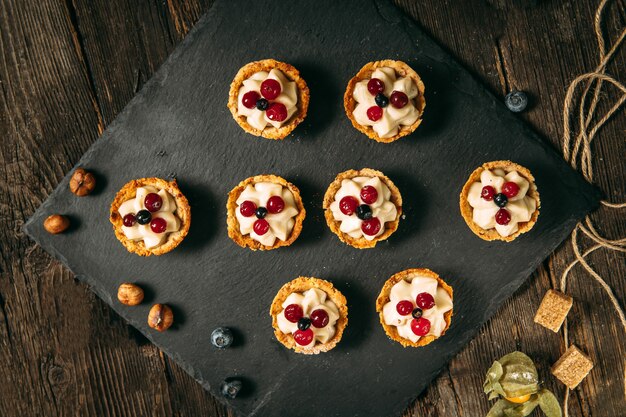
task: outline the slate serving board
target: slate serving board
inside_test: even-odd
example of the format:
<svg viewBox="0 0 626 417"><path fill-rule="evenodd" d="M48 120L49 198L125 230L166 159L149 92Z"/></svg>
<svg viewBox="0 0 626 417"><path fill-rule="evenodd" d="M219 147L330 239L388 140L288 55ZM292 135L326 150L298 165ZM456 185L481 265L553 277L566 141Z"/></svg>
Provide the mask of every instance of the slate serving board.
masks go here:
<svg viewBox="0 0 626 417"><path fill-rule="evenodd" d="M247 386L241 397L229 402L240 416L397 416L536 268L571 231L575 223L598 204L599 193L566 165L559 156L407 18L386 1L218 1L149 82L77 164L97 173L99 187L93 195L79 199L68 191L67 176L24 227L28 234L69 268L115 310L187 370L203 386L219 397L219 382L227 376L242 376ZM342 95L348 80L368 61L388 58L405 60L423 77L427 89L424 121L416 133L393 144L377 144L354 129L343 112ZM469 173L484 161L510 159L528 167L535 175L542 202L541 216L533 231L511 243L482 241L469 230L458 212L458 194ZM127 252L115 238L108 217L109 206L117 190L129 180L143 176L177 177L193 208L190 235L175 252L159 257L142 258ZM271 141L244 134L226 108L229 85L239 67L250 61L270 57L289 62L299 69L312 90L309 116L285 141ZM365 167L383 170L398 186L403 196L405 215L396 234L373 249L359 251L341 243L326 226L321 207L323 193L338 172ZM291 247L256 253L239 247L227 238L225 205L228 191L243 178L262 173L275 173L299 186L307 212L302 235ZM455 289L455 314L448 335L421 349L405 349L386 338L374 309L374 301L384 281L397 271L420 266L438 271ZM349 325L341 343L332 352L315 356L297 355L274 340L268 308L280 285L302 274L332 280L349 300ZM147 328L146 318L152 301L171 304L176 325L161 335ZM147 289L150 299L139 307L125 307L116 301L116 288L123 281L136 281ZM66 235L50 236L42 229L43 218L54 212L69 214L75 226ZM224 352L210 346L210 331L221 324L236 329L237 344Z"/></svg>

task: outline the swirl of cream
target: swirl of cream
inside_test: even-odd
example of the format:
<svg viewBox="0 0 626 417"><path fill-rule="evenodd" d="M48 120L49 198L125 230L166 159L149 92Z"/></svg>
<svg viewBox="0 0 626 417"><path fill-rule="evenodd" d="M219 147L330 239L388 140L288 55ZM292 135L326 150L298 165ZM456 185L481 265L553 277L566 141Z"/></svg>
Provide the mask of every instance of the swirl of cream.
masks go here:
<svg viewBox="0 0 626 417"><path fill-rule="evenodd" d="M314 310L320 309L324 310L328 313L329 321L327 325L322 328L318 328L312 325L309 328L314 332L314 337L310 344L302 347L308 348L313 347L316 342L323 343L327 343L334 336L336 331L335 324L339 318L339 310L333 301L329 299L324 291L316 288L312 288L302 293L291 293L282 304L283 309L277 316L277 323L280 330L286 334L294 334L298 329L297 323L290 322L284 315L284 309L291 304L296 304L301 306L303 311L304 317L309 317Z"/></svg>
<svg viewBox="0 0 626 417"><path fill-rule="evenodd" d="M370 78L376 78L380 80L384 83L385 87L383 93L388 99L393 91L397 91L405 93L409 100L405 106L399 109L390 104L383 109L383 113L382 118L374 122L367 115L367 111L371 106L376 106L375 97L368 90L367 85L370 80L364 80L356 83L353 94L353 97L357 103L353 113L355 119L359 124L372 127L379 137L384 138L394 137L398 133L400 126L410 126L419 118L420 113L415 106L415 99L419 94L418 88L414 81L408 77L402 77L396 78L396 73L393 68L383 67L375 70Z"/></svg>
<svg viewBox="0 0 626 417"><path fill-rule="evenodd" d="M283 124L287 122L297 110L297 87L295 82L289 81L281 71L277 69L272 69L269 73L266 71L260 71L255 73L249 78L243 82L238 95L238 114L245 116L249 125L258 130L262 130L269 124L276 128L280 128ZM280 122L271 120L267 117L266 112L255 107L251 109L246 107L243 103L243 95L250 91L260 92L262 82L268 79L277 80L281 88L281 92L278 97L269 102L278 102L284 104L287 110L287 115L286 119Z"/></svg>
<svg viewBox="0 0 626 417"><path fill-rule="evenodd" d="M385 230L384 226L386 222L390 222L395 220L397 216L397 207L390 201L391 193L390 189L381 181L379 177L356 177L349 179L343 179L340 188L335 195L335 199L330 206L334 219L340 222L340 231L354 238L364 237L368 240L372 240L376 237L382 234ZM341 212L339 204L342 198L346 196L351 196L357 199L360 205L365 204L360 196L361 189L368 185L374 187L378 194L378 198L373 204L369 204L372 211L372 217L378 218L381 225L380 229L376 235L368 235L363 233L361 227L363 221L358 218L356 214L348 215Z"/></svg>
<svg viewBox="0 0 626 417"><path fill-rule="evenodd" d="M151 229L150 224L141 225L137 223L130 227L122 226L121 228L124 234L128 239L136 241L143 240L147 249L152 249L162 244L169 233L175 232L180 229L180 220L174 213L177 208L175 199L164 189L160 190L153 186L146 186L137 188L135 198L127 201L120 205L118 212L122 218L127 214L131 214L135 215L138 211L147 209L144 204L146 195L150 193L156 193L162 198L162 207L158 211L151 213L152 218L161 218L165 220L167 224L165 232L161 233L154 233Z"/></svg>
<svg viewBox="0 0 626 417"><path fill-rule="evenodd" d="M434 307L422 311L422 317L428 319L431 325L430 330L427 335L431 335L439 337L445 329L447 324L443 315L454 307L450 295L439 284L437 280L431 277L418 275L408 278L412 281L402 280L396 283L392 288L390 292L390 301L383 306L383 315L385 324L397 327L398 335L415 343L421 338L411 330L411 322L413 318L411 314L404 316L399 314L396 307L399 301L407 300L411 302L416 306L415 301L418 294L426 292L433 296L435 303Z"/></svg>
<svg viewBox="0 0 626 417"><path fill-rule="evenodd" d="M477 225L486 230L494 228L501 236L506 237L518 231L518 223L530 221L532 216L536 209L536 200L527 195L530 185L530 183L516 171L506 172L501 169L494 169L493 171L485 170L481 173L480 182L474 182L469 189L468 198L468 202L473 208L473 220ZM511 217L510 222L506 225L501 225L495 222L495 214L500 208L492 201L487 201L481 197L482 188L487 185L492 186L499 194L502 190L502 186L507 182L513 182L518 185L519 189L518 194L508 199L508 202L504 208L509 212Z"/></svg>
<svg viewBox="0 0 626 417"><path fill-rule="evenodd" d="M268 182L260 182L253 185L249 183L236 201L237 206L235 214L240 226L240 233L243 235L249 234L251 238L266 246L273 246L277 238L285 242L291 233L295 223L294 217L299 213L292 192L287 188L279 184ZM283 200L285 204L283 210L279 213L267 213L264 219L269 223L270 228L264 235L258 235L253 229L255 221L257 220L256 216L245 217L241 213L239 207L244 201L251 201L258 207L265 207L270 197L279 195Z"/></svg>

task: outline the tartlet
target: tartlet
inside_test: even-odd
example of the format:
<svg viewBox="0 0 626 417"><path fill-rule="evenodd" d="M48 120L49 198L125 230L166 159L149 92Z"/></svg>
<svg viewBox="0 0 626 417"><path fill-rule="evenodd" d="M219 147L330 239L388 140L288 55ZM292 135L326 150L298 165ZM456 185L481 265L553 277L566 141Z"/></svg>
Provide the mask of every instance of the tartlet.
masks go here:
<svg viewBox="0 0 626 417"><path fill-rule="evenodd" d="M191 221L191 213L188 201L179 188L176 180L168 181L158 178L152 177L132 180L123 186L116 195L110 207L110 221L113 226L117 239L125 246L128 251L142 256L161 255L171 251L180 244L188 233ZM125 230L132 234L142 226L135 221L129 229L124 224L124 215L119 212L124 203L134 205L135 209L130 211L134 217L142 208L144 212L146 208L144 201L129 202L135 199L139 188L145 189L141 192L151 193L155 190L159 193L164 192L175 201L175 210L169 207L167 211L162 211L166 207L150 212L150 222L145 225L150 228L152 221L160 213L174 222L178 222L179 226L176 231L164 231L159 233L166 233L161 243L153 247L148 247L144 241L144 237L135 239L127 237ZM144 234L150 234L146 227ZM171 227L166 221L166 227Z"/></svg>
<svg viewBox="0 0 626 417"><path fill-rule="evenodd" d="M392 60L384 60L366 63L357 74L349 81L344 96L344 108L347 116L355 128L372 139L384 143L393 142L415 131L422 121L422 116L426 105L424 95L425 86L421 78L412 68L402 61ZM382 101L375 100L375 90L370 90L366 81L371 80L375 72L382 75L376 79L386 78L387 82L382 82L379 90L383 97ZM395 126L393 130L381 135L371 126L363 123L374 123L387 120L388 115ZM362 122L357 121L358 117L354 114L358 106L357 95L362 98L363 111L359 111ZM405 95L401 100L395 100L393 94L396 90ZM385 71L388 69L393 70L393 79L388 75L382 74L376 70ZM378 107L378 114L369 115L369 110L373 107ZM365 87L363 95L356 91ZM408 85L402 80L411 81ZM395 107L403 103L402 107ZM379 117L375 121L372 117ZM394 112L393 116L389 111ZM398 124L401 119L402 123Z"/></svg>
<svg viewBox="0 0 626 417"><path fill-rule="evenodd" d="M317 354L328 351L335 347L341 339L348 322L348 309L346 299L341 292L336 289L333 284L325 280L309 277L299 277L281 286L270 307L270 314L275 335L278 341L288 348L298 353L309 354ZM309 320L306 332L310 329L313 333L310 345L303 346L296 342L296 338L302 342L304 336L298 333L304 332L299 328L299 321ZM315 327L315 321L311 322L311 313L316 314L315 319L320 320L319 310L327 311L326 324L322 327ZM300 314L294 315L294 309L290 309L290 304L295 304L301 307ZM282 332L280 325L292 328L292 332ZM307 296L307 304L304 309L297 300L304 300ZM325 333L331 330L335 329L331 334ZM329 339L322 342L323 337ZM291 312L285 315L286 310ZM292 320L287 319L288 315Z"/></svg>
<svg viewBox="0 0 626 417"><path fill-rule="evenodd" d="M510 242L522 234L531 230L537 221L540 210L540 199L533 175L527 168L507 160L486 162L473 171L464 185L460 194L460 211L462 216L472 232L482 239L488 241L498 240ZM489 186L492 190L484 190ZM511 221L515 222L509 227Z"/></svg>
<svg viewBox="0 0 626 417"><path fill-rule="evenodd" d="M302 229L302 224L306 214L298 188L283 178L275 175L259 175L243 180L229 192L227 203L227 218L228 234L231 239L240 246L254 250L269 250L284 246L290 246L298 237ZM276 197L281 197L284 207L277 212L273 203ZM267 222L262 226L266 229L265 233L258 234L263 228L256 229L256 222ZM265 213L261 213L257 213L257 209L265 209ZM275 238L273 242L267 242L271 237ZM293 221L289 231L288 226ZM254 208L248 203L252 202ZM280 190L275 186L281 186Z"/></svg>
<svg viewBox="0 0 626 417"><path fill-rule="evenodd" d="M364 168L360 170L350 170L340 173L329 186L324 197L323 204L324 214L328 225L332 232L336 234L342 242L359 249L374 248L379 241L385 240L397 230L402 212L402 198L400 192L393 182L381 172L370 168ZM367 185L362 187L360 193L350 192L342 187L354 187L348 180L355 180L362 178L377 179L381 181L372 186L388 190L388 198L380 194L371 206L377 206L371 209L374 218L377 210L384 211L384 216L390 219L380 225L380 231L372 238L367 238L363 228L366 221L360 218L358 212L345 212L340 207L342 199L337 200L336 195L345 193L356 200L358 205L357 210L362 205L371 205L363 199L362 191ZM361 229L360 234L358 229L351 232L342 232L342 222L354 220ZM395 208L395 216L392 210L387 211L386 207L381 204L392 203ZM343 216L344 220L338 219Z"/></svg>
<svg viewBox="0 0 626 417"><path fill-rule="evenodd" d="M437 274L429 269L421 268L413 268L396 273L385 282L376 301L376 310L379 314L380 323L388 337L406 347L419 347L424 346L443 336L450 326L453 310L453 289ZM390 300L397 297L391 294L394 286L402 281L412 284L415 278L421 278L422 282L415 281L416 285L426 281L426 286L433 286L432 280L436 280L436 291L434 296L429 292L419 292L420 289L410 288L411 292L418 292L416 297L405 296L398 300ZM402 318L402 326L407 332L411 332L417 340L413 341L406 337L401 336L398 329L400 325L388 324L385 318L385 307L388 303L389 321ZM428 332L424 335L418 335L411 329L415 320L428 320ZM398 305L401 300L403 303L410 302L410 314L401 315ZM427 306L423 304L429 301L423 294L431 294L432 305L428 308L419 308ZM408 289L398 287L396 295L406 295ZM429 319L435 321L438 335L434 334ZM417 328L425 329L423 323L418 323Z"/></svg>
<svg viewBox="0 0 626 417"><path fill-rule="evenodd" d="M306 83L296 68L289 64L271 59L266 59L246 64L239 70L230 86L228 105L233 117L243 130L253 135L271 139L283 139L287 136L303 121L307 114L309 102L309 90ZM295 92L290 89L284 89L283 81L280 81L279 90L261 90L261 79L272 77L278 80L283 76L286 83L294 83ZM265 100L264 105L256 104L251 107L246 106L243 101L244 93L254 90L256 98ZM285 120L278 120L280 112L272 110L271 116L273 121L281 126L274 126L270 120L270 113L265 112L276 103L282 103L287 116ZM259 117L259 121L249 120L245 112ZM256 127L250 123L261 123L263 119L267 125L262 128ZM278 91L279 95L275 97L273 91ZM259 101L250 99L250 103ZM272 75L272 70L279 71ZM265 113L254 113L258 110ZM295 97L296 103L291 103ZM247 86L245 82L252 83ZM265 114L268 118L266 121Z"/></svg>

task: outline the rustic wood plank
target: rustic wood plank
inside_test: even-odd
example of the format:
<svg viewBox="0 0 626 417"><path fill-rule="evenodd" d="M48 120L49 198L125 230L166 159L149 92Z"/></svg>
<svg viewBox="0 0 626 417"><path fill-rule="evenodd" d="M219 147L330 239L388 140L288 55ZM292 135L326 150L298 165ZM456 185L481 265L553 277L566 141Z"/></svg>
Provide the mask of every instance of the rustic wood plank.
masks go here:
<svg viewBox="0 0 626 417"><path fill-rule="evenodd" d="M183 371L116 316L85 287L22 235L19 227L163 61L208 7L212 1L146 0L87 1L80 0L29 2L5 0L0 1L0 75L3 145L0 149L0 277L0 413L4 415L225 415L229 414ZM531 92L534 105L522 116L558 148L561 129L561 109L566 86L575 76L594 67L597 62L596 44L591 25L596 2L510 2L498 0L468 5L427 1L396 0L397 4L418 21L499 96L514 87ZM564 387L549 377L548 368L561 352L560 339L532 323L533 314L546 289L555 284L559 274L573 257L568 244L559 248L481 332L404 415L435 416L484 415L489 407L481 388L484 374L492 360L514 349L523 349L536 359L549 388L561 393ZM624 346L616 341L623 340L601 288L577 267L571 278L572 295L578 300L572 312L572 340L591 355L598 365L571 399L570 416L618 415L624 404L622 386ZM594 147L598 157L596 182L615 200L623 199L626 188L623 159L626 144L622 141L626 120L623 114L602 132L604 139ZM624 306L626 266L623 257L601 251L589 259L606 277ZM594 217L609 237L623 235L626 228L623 214L603 211ZM624 26L624 3L619 1L607 21L614 27ZM611 69L619 74L619 65Z"/></svg>

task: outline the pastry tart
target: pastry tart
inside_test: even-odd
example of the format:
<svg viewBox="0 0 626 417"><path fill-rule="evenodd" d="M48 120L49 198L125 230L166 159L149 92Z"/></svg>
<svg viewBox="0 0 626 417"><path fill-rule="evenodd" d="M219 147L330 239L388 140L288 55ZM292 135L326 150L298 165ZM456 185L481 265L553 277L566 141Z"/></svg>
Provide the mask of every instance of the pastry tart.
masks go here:
<svg viewBox="0 0 626 417"><path fill-rule="evenodd" d="M309 90L305 81L301 78L298 70L289 64L270 59L248 63L239 70L230 86L228 105L233 117L243 130L255 136L261 136L268 139L283 139L293 131L306 117L309 103Z"/></svg>
<svg viewBox="0 0 626 417"><path fill-rule="evenodd" d="M424 84L419 75L410 67L402 61L388 60L367 63L348 83L344 96L344 106L346 114L355 128L377 142L390 143L414 132L421 123L425 106L424 89Z"/></svg>
<svg viewBox="0 0 626 417"><path fill-rule="evenodd" d="M142 256L161 255L171 251L181 243L189 231L191 216L189 204L186 198L179 189L176 180L168 181L154 177L133 180L124 185L116 195L110 207L110 221L113 226L117 239L125 246L128 251Z"/></svg>
<svg viewBox="0 0 626 417"><path fill-rule="evenodd" d="M277 293L270 307L270 312L275 335L279 342L288 348L304 354L316 354L333 349L341 339L348 322L348 310L345 297L329 282L318 278L300 277L285 284Z"/></svg>

